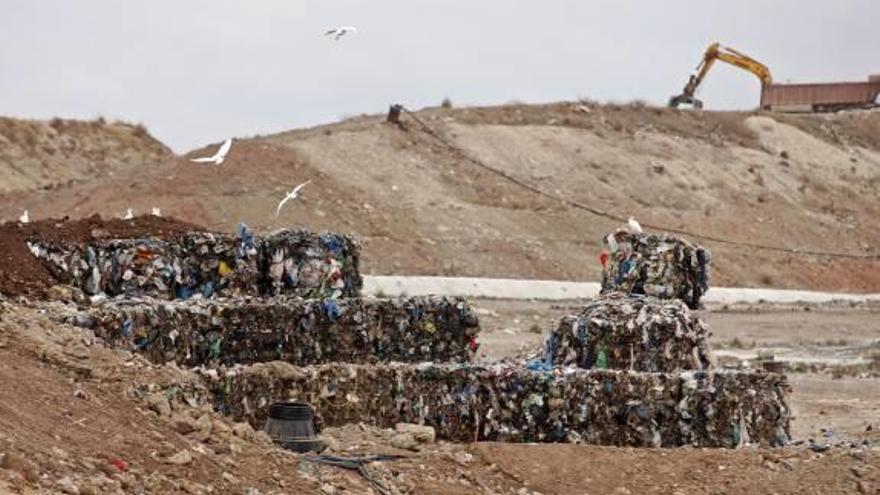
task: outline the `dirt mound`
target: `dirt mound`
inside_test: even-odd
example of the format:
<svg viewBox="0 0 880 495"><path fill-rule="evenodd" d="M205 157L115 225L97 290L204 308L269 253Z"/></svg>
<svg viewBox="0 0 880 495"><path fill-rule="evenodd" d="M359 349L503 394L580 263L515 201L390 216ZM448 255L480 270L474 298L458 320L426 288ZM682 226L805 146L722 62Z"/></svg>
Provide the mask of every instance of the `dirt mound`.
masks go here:
<svg viewBox="0 0 880 495"><path fill-rule="evenodd" d="M488 107L480 107L456 109L449 112L460 122L473 125L480 124L526 126L556 126L598 131L608 128L615 132L635 136L638 132L654 131L683 138L692 138L718 145L729 144L754 148L760 148L760 141L757 134L744 125L745 118L755 113L749 112L684 112L664 107L651 107L641 103L599 105L588 100L574 103L565 102L543 105L526 105L516 104ZM438 110L442 116L448 111Z"/></svg>
<svg viewBox="0 0 880 495"><path fill-rule="evenodd" d="M143 126L120 123L108 123L102 119L83 121L56 119L49 121L24 120L0 117L0 193L24 190L51 189L77 181L87 180L118 172L127 168L144 166L168 158L173 155L169 149L150 135Z"/></svg>
<svg viewBox="0 0 880 495"><path fill-rule="evenodd" d="M270 441L243 424L235 425L207 408L190 407L183 400L152 392L166 382L185 379L186 373L178 368L153 366L102 346L99 340L79 329L56 324L31 309L0 302L0 384L0 493L189 493L319 493L317 484L303 479L296 471L297 458L271 445Z"/></svg>
<svg viewBox="0 0 880 495"><path fill-rule="evenodd" d="M10 223L0 224L0 250L3 254L3 258L0 262L0 293L9 296L25 295L30 296L38 296L57 283L53 276L43 263L31 254L26 243L28 239L37 238L52 242L80 243L118 238L162 237L184 232L204 230L204 228L174 219L151 216L136 217L130 220L112 219L105 220L96 215L78 220L52 219L33 222L28 224Z"/></svg>

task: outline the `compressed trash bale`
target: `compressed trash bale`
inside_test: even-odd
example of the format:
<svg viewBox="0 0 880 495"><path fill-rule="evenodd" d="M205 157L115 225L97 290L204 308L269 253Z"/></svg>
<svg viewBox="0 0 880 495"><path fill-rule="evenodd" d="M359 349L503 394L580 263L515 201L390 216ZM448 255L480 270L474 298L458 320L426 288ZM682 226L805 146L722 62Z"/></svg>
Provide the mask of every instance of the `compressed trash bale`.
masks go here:
<svg viewBox="0 0 880 495"><path fill-rule="evenodd" d="M262 276L260 268L261 239L254 236L242 225L239 229L239 235L235 237L204 233L194 233L177 237L171 245L175 259L179 260L180 270L176 275L173 296L178 299L189 299L195 292L209 298L217 293L228 297L245 294L258 294L259 286Z"/></svg>
<svg viewBox="0 0 880 495"><path fill-rule="evenodd" d="M266 237L263 243L265 264L265 282L264 293L269 295L294 294L306 297L323 298L358 297L363 284L359 269L360 244L351 237L333 233L313 234L306 230L285 230Z"/></svg>
<svg viewBox="0 0 880 495"><path fill-rule="evenodd" d="M724 446L739 446L753 442L753 436L768 440L771 445L783 444L789 437L789 431L780 419L791 415L784 401L784 375L772 373L715 373L683 372L680 378L683 390L682 397L677 406L681 433L684 438L693 439L710 436L725 440Z"/></svg>
<svg viewBox="0 0 880 495"><path fill-rule="evenodd" d="M456 441L556 442L577 441L604 445L670 447L688 445L703 447L735 447L747 443L778 446L789 440L790 412L784 398L789 388L784 375L733 371L698 371L682 373L646 373L611 370L555 369L544 372L506 365L407 364L393 363L377 365L331 364L301 368L278 362L201 371L216 409L239 420L248 420L257 428L265 421L268 405L281 400L305 401L314 406L328 427L360 422L388 428L400 422L426 424L436 429L438 438Z"/></svg>
<svg viewBox="0 0 880 495"><path fill-rule="evenodd" d="M684 239L670 235L637 234L620 230L605 237L604 242L608 252L602 254L602 292L618 291L630 294L644 294L666 299L681 299L692 309L698 309L702 295L709 289L709 267L711 256L708 249L694 245Z"/></svg>
<svg viewBox="0 0 880 495"><path fill-rule="evenodd" d="M157 364L173 361L181 365L192 366L258 362L280 360L300 365L316 364L334 361L360 363L392 360L406 362L429 361L469 361L477 348L478 317L464 298L434 296L388 299L305 299L280 296L275 298L193 299L187 301L137 300L112 300L86 308L88 319L75 312L64 317L68 322L89 324L96 334L114 346L135 349Z"/></svg>
<svg viewBox="0 0 880 495"><path fill-rule="evenodd" d="M168 240L152 238L128 240L113 240L81 246L44 245L38 240L30 241L31 251L37 256L47 260L58 278L81 289L88 294L125 295L135 297L150 296L168 299L187 299L197 294L210 298L216 293L237 294L258 292L260 276L258 266L257 249L242 250L239 239L208 233L191 233Z"/></svg>
<svg viewBox="0 0 880 495"><path fill-rule="evenodd" d="M360 292L363 282L358 270L360 247L356 239L337 234L312 234L305 230L281 231L263 238L254 235L242 224L236 237L197 231L168 238L118 239L79 245L49 243L37 238L27 241L31 252L39 258L45 260L56 278L81 289L87 294L125 295L135 297L149 296L166 299L188 299L196 295L204 297L279 294L319 297L356 297Z"/></svg>
<svg viewBox="0 0 880 495"><path fill-rule="evenodd" d="M545 342L544 361L547 365L573 365L583 368L604 368L654 372L667 372L681 370L697 370L709 368L711 363L708 341L709 333L707 325L681 301L660 299L648 296L627 296L620 293L608 293L592 299L580 315L564 317L556 328L549 333Z"/></svg>

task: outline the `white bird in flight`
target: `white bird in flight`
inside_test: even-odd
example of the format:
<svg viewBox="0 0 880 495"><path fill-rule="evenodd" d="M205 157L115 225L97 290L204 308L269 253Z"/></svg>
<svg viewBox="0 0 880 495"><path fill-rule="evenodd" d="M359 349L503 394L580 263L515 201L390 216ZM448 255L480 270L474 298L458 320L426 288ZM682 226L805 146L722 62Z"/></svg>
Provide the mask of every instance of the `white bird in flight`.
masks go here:
<svg viewBox="0 0 880 495"><path fill-rule="evenodd" d="M133 219L133 210L130 208L128 208L126 213L123 217L123 220L128 220Z"/></svg>
<svg viewBox="0 0 880 495"><path fill-rule="evenodd" d="M335 35L334 39L338 41L340 38L348 33L357 33L357 29L352 26L343 26L328 30L323 34L326 36Z"/></svg>
<svg viewBox="0 0 880 495"><path fill-rule="evenodd" d="M28 210L25 209L23 213L19 218L19 222L23 224L25 224L29 223L29 215Z"/></svg>
<svg viewBox="0 0 880 495"><path fill-rule="evenodd" d="M643 233L642 227L640 225L632 216L628 220L628 226L631 233L635 234L639 234Z"/></svg>
<svg viewBox="0 0 880 495"><path fill-rule="evenodd" d="M229 138L222 143L216 154L210 157L204 157L191 159L190 161L194 162L205 163L210 163L212 162L218 165L222 164L231 147L232 143L232 138Z"/></svg>
<svg viewBox="0 0 880 495"><path fill-rule="evenodd" d="M156 207L152 207L151 212L151 214L152 216L161 217L161 213L160 208Z"/></svg>
<svg viewBox="0 0 880 495"><path fill-rule="evenodd" d="M305 186L311 182L311 179L297 186L291 191L280 201L277 207L275 217L277 218L283 205L289 200L297 198L301 189Z"/></svg>

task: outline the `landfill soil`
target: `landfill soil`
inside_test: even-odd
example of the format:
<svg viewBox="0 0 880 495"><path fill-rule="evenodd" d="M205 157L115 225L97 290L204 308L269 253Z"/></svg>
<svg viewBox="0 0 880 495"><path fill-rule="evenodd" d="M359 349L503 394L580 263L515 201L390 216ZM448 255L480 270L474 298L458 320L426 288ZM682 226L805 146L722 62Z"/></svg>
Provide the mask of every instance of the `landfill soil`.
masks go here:
<svg viewBox="0 0 880 495"><path fill-rule="evenodd" d="M9 222L0 225L0 293L9 296L27 295L33 296L42 294L57 282L46 266L29 252L26 241L31 238L38 238L48 242L79 243L117 238L137 238L147 236L168 236L195 230L203 232L204 228L177 219L151 216L139 216L130 220L114 219L104 219L96 215L80 219L47 219L24 224Z"/></svg>

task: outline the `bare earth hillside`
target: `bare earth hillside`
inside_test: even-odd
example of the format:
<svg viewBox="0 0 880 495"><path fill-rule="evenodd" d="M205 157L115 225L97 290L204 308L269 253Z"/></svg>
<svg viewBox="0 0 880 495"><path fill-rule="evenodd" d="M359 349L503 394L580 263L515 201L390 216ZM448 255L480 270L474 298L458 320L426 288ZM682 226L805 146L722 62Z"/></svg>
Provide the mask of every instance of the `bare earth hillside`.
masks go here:
<svg viewBox="0 0 880 495"><path fill-rule="evenodd" d="M0 193L56 188L73 182L99 178L110 175L130 167L143 167L169 158L172 154L167 147L150 136L142 126L135 126L122 123L108 123L101 119L88 122L56 119L47 122L15 119L0 117Z"/></svg>
<svg viewBox="0 0 880 495"><path fill-rule="evenodd" d="M377 274L427 274L596 280L601 236L622 225L620 221L595 214L596 210L622 219L632 215L645 225L676 229L710 238L688 237L713 249L713 285L764 286L859 291L880 291L880 112L800 116L729 112L686 112L635 105L621 106L568 103L453 109L429 109L402 116L402 126L384 123L384 115L359 117L335 124L235 142L221 167L188 162L187 157L213 153L216 144L177 158L147 138L139 161L48 191L2 183L0 218L14 219L27 207L34 218L122 214L129 207L142 214L157 206L165 215L231 232L241 220L260 231L295 225L356 233L365 240L365 272ZM288 205L276 221L273 210L285 191L311 178L300 199ZM58 169L48 167L42 176L54 178ZM13 168L2 162L3 178ZM848 256L826 256L816 252L842 253ZM120 153L107 149L105 160Z"/></svg>

